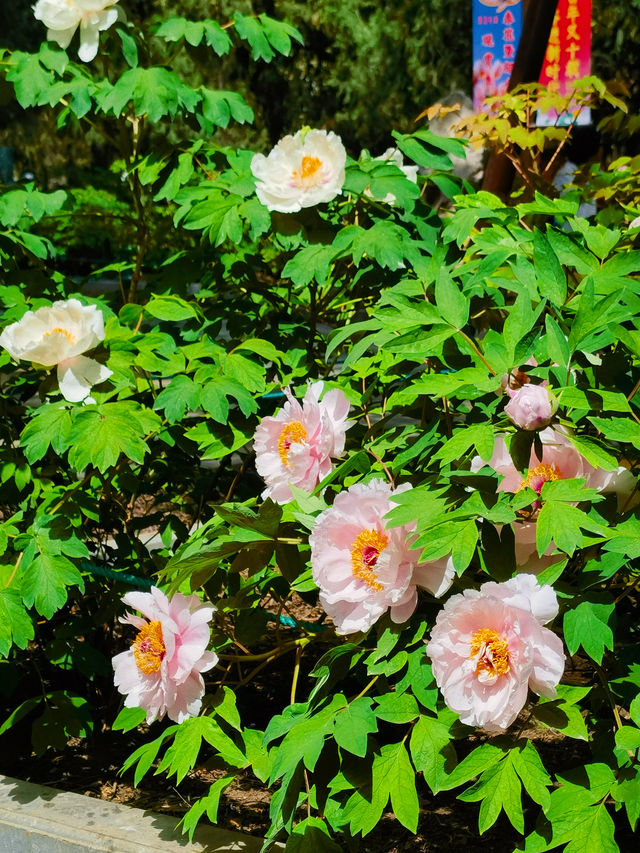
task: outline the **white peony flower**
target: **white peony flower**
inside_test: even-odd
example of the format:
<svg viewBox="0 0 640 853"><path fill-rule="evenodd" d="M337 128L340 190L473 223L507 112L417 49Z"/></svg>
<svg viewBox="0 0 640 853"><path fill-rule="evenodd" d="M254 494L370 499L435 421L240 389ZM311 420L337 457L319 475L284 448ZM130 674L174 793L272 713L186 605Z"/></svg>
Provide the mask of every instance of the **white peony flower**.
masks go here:
<svg viewBox="0 0 640 853"><path fill-rule="evenodd" d="M95 360L81 355L104 339L104 321L101 311L94 305L83 305L77 298L64 301L56 301L51 307L42 307L26 314L18 321L8 326L0 335L0 344L16 361L23 360L47 367L57 366L57 374L60 391L69 402L90 401L89 394L91 386L105 381L113 372Z"/></svg>
<svg viewBox="0 0 640 853"><path fill-rule="evenodd" d="M418 166L409 166L404 164L402 153L396 148L389 148L380 156L372 159L377 162L390 163L395 165L404 173L408 180L417 183ZM365 195L373 200L392 205L396 203L396 199L395 195L391 193L387 193L384 198L378 198L373 195L369 186L364 191Z"/></svg>
<svg viewBox="0 0 640 853"><path fill-rule="evenodd" d="M268 155L256 154L251 161L251 171L257 180L256 191L259 201L270 210L287 213L296 212L303 208L330 201L341 192L345 177L346 150L337 134L323 130L297 131L294 136L288 135L281 139Z"/></svg>
<svg viewBox="0 0 640 853"><path fill-rule="evenodd" d="M118 18L119 10L113 8L119 0L38 0L33 9L35 18L45 24L48 29L47 37L63 48L67 48L77 29L80 25L80 45L78 53L81 60L87 62L93 60L97 54L99 39L99 32L108 29Z"/></svg>

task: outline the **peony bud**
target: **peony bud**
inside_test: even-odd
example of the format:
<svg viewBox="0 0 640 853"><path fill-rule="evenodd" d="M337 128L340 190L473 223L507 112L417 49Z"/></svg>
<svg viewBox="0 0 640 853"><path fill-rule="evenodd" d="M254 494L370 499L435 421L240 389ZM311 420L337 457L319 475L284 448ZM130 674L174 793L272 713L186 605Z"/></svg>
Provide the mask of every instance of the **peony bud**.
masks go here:
<svg viewBox="0 0 640 853"><path fill-rule="evenodd" d="M527 430L536 430L548 425L557 409L558 403L554 395L545 386L528 383L514 391L507 387L507 392L511 399L505 408L505 412L509 418L517 427Z"/></svg>

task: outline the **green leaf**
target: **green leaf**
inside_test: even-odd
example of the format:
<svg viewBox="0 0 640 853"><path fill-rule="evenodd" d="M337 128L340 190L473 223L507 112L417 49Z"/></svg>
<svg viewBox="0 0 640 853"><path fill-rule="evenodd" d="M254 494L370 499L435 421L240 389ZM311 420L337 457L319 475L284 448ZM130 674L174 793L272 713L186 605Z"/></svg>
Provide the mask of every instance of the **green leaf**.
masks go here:
<svg viewBox="0 0 640 853"><path fill-rule="evenodd" d="M612 791L612 796L617 803L624 803L629 821L632 830L635 830L637 821L640 816L640 770L636 767L631 772L627 771L627 778L619 778L616 785Z"/></svg>
<svg viewBox="0 0 640 853"><path fill-rule="evenodd" d="M539 290L542 296L558 307L563 306L566 299L567 292L566 277L562 266L547 237L536 228L533 235L534 255L534 264Z"/></svg>
<svg viewBox="0 0 640 853"><path fill-rule="evenodd" d="M594 502L601 499L598 494L598 490L585 487L585 478L568 478L554 481L545 482L542 487L541 494L542 501L565 501L574 502L589 501Z"/></svg>
<svg viewBox="0 0 640 853"><path fill-rule="evenodd" d="M121 453L135 462L141 463L149 449L148 445L143 437L145 433L160 426L160 420L158 416L135 403L127 401L86 406L76 413L69 436L70 449L69 454L69 462L77 470L82 470L90 465L94 465L103 473L116 464Z"/></svg>
<svg viewBox="0 0 640 853"><path fill-rule="evenodd" d="M137 764L136 770L134 776L134 785L138 786L141 780L151 767L156 758L164 740L172 735L179 729L179 725L173 725L166 728L159 737L152 741L144 744L133 752L124 762L120 774L124 773L135 764Z"/></svg>
<svg viewBox="0 0 640 853"><path fill-rule="evenodd" d="M452 137L445 138L438 136L425 128L412 134L401 134L392 130L392 135L396 141L398 148L418 165L429 169L446 170L452 170L452 162L448 154L449 152L460 157L465 157L465 146L461 141ZM481 218L483 214L479 211L477 218ZM470 233L467 229L467 238Z"/></svg>
<svg viewBox="0 0 640 853"><path fill-rule="evenodd" d="M34 638L34 628L33 623L23 604L22 596L18 590L10 587L0 588L0 655L7 656L13 643L22 649L26 649L28 642Z"/></svg>
<svg viewBox="0 0 640 853"><path fill-rule="evenodd" d="M580 709L576 704L590 692L590 687L579 687L563 685L557 685L557 698L553 699L541 697L538 703L533 709L533 715L544 725L561 732L568 737L587 741L590 736Z"/></svg>
<svg viewBox="0 0 640 853"><path fill-rule="evenodd" d="M448 790L462 784L479 775L485 770L503 759L506 753L502 747L492 743L485 743L473 750L463 761L459 763L447 777L446 782L442 787L443 790Z"/></svg>
<svg viewBox="0 0 640 853"><path fill-rule="evenodd" d="M343 853L343 848L337 845L331 838L327 827L322 819L308 816L298 823L294 828L286 843L285 853L321 853Z"/></svg>
<svg viewBox="0 0 640 853"><path fill-rule="evenodd" d="M285 736L275 755L270 780L270 785L277 779L292 772L302 759L307 769L313 771L324 745L325 738L333 729L333 719L336 711L347 706L347 701L343 695L338 694L333 696L330 702L312 717L306 717L296 720ZM269 731L268 727L265 737Z"/></svg>
<svg viewBox="0 0 640 853"><path fill-rule="evenodd" d="M71 585L83 586L82 575L72 562L66 557L60 554L47 554L43 553L38 556L23 570L22 587L22 592L25 604L29 607L34 606L41 615L48 619L67 602L67 587Z"/></svg>
<svg viewBox="0 0 640 853"><path fill-rule="evenodd" d="M226 686L222 686L218 690L209 700L207 707L212 709L212 712L218 717L240 732L242 728L240 716L236 704L236 697L232 689Z"/></svg>
<svg viewBox="0 0 640 853"><path fill-rule="evenodd" d="M132 101L135 115L140 116L146 114L153 124L166 116L174 117L180 111L193 112L201 98L200 94L184 83L180 79L174 72L162 67L152 67L148 68L136 67L125 72L105 95L99 98L100 107L106 113L112 113L118 117L128 103Z"/></svg>
<svg viewBox="0 0 640 853"><path fill-rule="evenodd" d="M379 755L374 755L372 773L372 785L374 789L379 789L386 800L390 795L392 808L397 819L414 834L417 830L419 807L415 781L415 772L403 741L398 743L385 745L381 748Z"/></svg>
<svg viewBox="0 0 640 853"><path fill-rule="evenodd" d="M333 735L336 742L341 748L355 755L362 757L366 756L368 741L368 735L377 731L376 715L372 711L373 700L368 697L360 697L344 708L336 712L333 727Z"/></svg>
<svg viewBox="0 0 640 853"><path fill-rule="evenodd" d="M536 542L538 554L544 554L552 540L556 546L571 556L578 547L583 547L584 539L582 529L587 530L603 537L608 538L608 531L606 527L588 516L585 512L570 504L554 500L547 500L540 511L536 525Z"/></svg>
<svg viewBox="0 0 640 853"><path fill-rule="evenodd" d="M418 717L420 713L416 699L410 693L399 694L395 692L390 692L376 698L377 706L375 710L376 717L387 722L399 724L410 722Z"/></svg>
<svg viewBox="0 0 640 853"><path fill-rule="evenodd" d="M187 412L195 411L199 407L201 387L193 381L190 377L179 374L172 379L168 386L159 393L154 402L154 410L164 411L169 423L175 423L182 420Z"/></svg>
<svg viewBox="0 0 640 853"><path fill-rule="evenodd" d="M213 824L217 823L218 817L218 812L221 796L224 791L236 778L236 774L230 773L218 779L210 785L208 794L195 802L182 818L181 824L183 832L189 835L189 840L192 841L195 830L199 821L205 812L208 818Z"/></svg>
<svg viewBox="0 0 640 853"><path fill-rule="evenodd" d="M111 727L115 731L120 731L127 732L138 727L146 718L146 710L138 707L129 708L125 707L118 714Z"/></svg>
<svg viewBox="0 0 640 853"><path fill-rule="evenodd" d="M117 32L122 44L122 49L123 55L126 61L131 68L137 67L138 63L138 52L135 40L122 26L118 26Z"/></svg>
<svg viewBox="0 0 640 853"><path fill-rule="evenodd" d="M436 304L444 320L457 329L461 329L467 324L470 304L468 299L464 296L454 282L446 268L442 268L436 281L435 292Z"/></svg>
<svg viewBox="0 0 640 853"><path fill-rule="evenodd" d="M8 717L3 722L0 726L0 736L2 735L22 719L41 703L45 700L41 694L40 696L32 697L26 700L16 707Z"/></svg>
<svg viewBox="0 0 640 853"><path fill-rule="evenodd" d="M484 423L465 427L456 431L435 454L431 457L432 461L441 460L442 464L461 460L471 446L475 445L478 454L484 459L490 459L493 452L494 434L492 424Z"/></svg>
<svg viewBox="0 0 640 853"><path fill-rule="evenodd" d="M226 128L232 118L240 124L251 123L255 117L253 111L240 94L231 91L210 89L204 86L199 89L202 96L202 119L199 118L202 127L209 132L215 127Z"/></svg>
<svg viewBox="0 0 640 853"><path fill-rule="evenodd" d="M536 831L526 838L525 853L541 853L565 844L564 853L582 853L593 850L599 853L620 853L614 838L614 824L603 801L616 782L612 772L606 765L588 765L571 774L566 774L566 778L559 776L562 786L551 793L550 805L545 814L550 830L543 826L543 832Z"/></svg>
<svg viewBox="0 0 640 853"><path fill-rule="evenodd" d="M524 830L524 818L521 799L522 784L514 766L514 755L518 751L512 750L501 761L485 770L475 784L458 796L458 799L469 802L481 801L478 824L480 833L483 833L494 824L503 809L515 829L522 834Z"/></svg>
<svg viewBox="0 0 640 853"><path fill-rule="evenodd" d="M597 429L603 433L608 439L632 444L636 449L640 449L640 425L633 420L622 418L611 418L589 417L589 419Z"/></svg>
<svg viewBox="0 0 640 853"><path fill-rule="evenodd" d="M32 416L20 436L21 444L30 463L36 462L45 455L50 446L59 456L69 447L69 437L72 425L71 414L65 404L51 404L43 406Z"/></svg>
<svg viewBox="0 0 640 853"><path fill-rule="evenodd" d="M448 727L433 717L423 715L418 720L412 731L410 743L411 757L417 771L421 771L427 783L434 794L440 790L452 766L455 762L455 753L451 744L449 731Z"/></svg>
<svg viewBox="0 0 640 853"><path fill-rule="evenodd" d="M307 246L298 251L286 264L282 271L282 278L289 278L300 287L308 285L313 279L320 285L325 284L329 276L329 272L336 252L333 246L327 246L320 244Z"/></svg>
<svg viewBox="0 0 640 853"><path fill-rule="evenodd" d="M211 47L219 57L228 53L232 46L232 42L226 30L222 28L218 22L210 20L203 20L203 25L205 38L207 45Z"/></svg>
<svg viewBox="0 0 640 853"><path fill-rule="evenodd" d="M616 731L615 737L616 747L630 751L634 751L640 748L640 729L634 726L623 725L622 727Z"/></svg>
<svg viewBox="0 0 640 853"><path fill-rule="evenodd" d="M195 766L203 739L216 749L224 761L233 766L242 767L246 765L247 761L246 757L230 737L226 734L212 717L199 716L184 720L177 729L173 742L164 755L155 773L167 771L168 775L176 774L176 781L179 783L189 771Z"/></svg>
<svg viewBox="0 0 640 853"><path fill-rule="evenodd" d="M257 411L257 403L251 394L247 392L244 386L237 381L220 376L216 376L206 383L200 392L200 401L202 406L211 416L216 421L223 424L227 422L229 409L228 397L236 400L243 414L247 417Z"/></svg>
<svg viewBox="0 0 640 853"><path fill-rule="evenodd" d="M593 593L590 600L583 600L571 609L566 611L563 622L564 634L569 652L573 655L581 645L586 653L600 665L606 648L613 650L613 632L611 627L615 610L615 603L605 594L597 595Z"/></svg>
<svg viewBox="0 0 640 853"><path fill-rule="evenodd" d="M145 305L145 311L155 318L162 320L176 322L197 318L199 317L197 308L194 304L186 301L175 295L164 295L162 296L153 296Z"/></svg>
<svg viewBox="0 0 640 853"><path fill-rule="evenodd" d="M11 55L9 69L6 74L7 80L13 83L19 104L24 108L37 105L43 93L47 91L55 79L52 71L43 67L40 55L14 51Z"/></svg>
<svg viewBox="0 0 640 853"><path fill-rule="evenodd" d="M243 15L237 10L234 15L234 19L235 27L239 37L246 40L250 45L253 59L257 60L261 59L269 63L275 54L260 22L255 18Z"/></svg>
<svg viewBox="0 0 640 853"><path fill-rule="evenodd" d="M547 314L545 318L545 324L547 336L547 351L551 360L567 370L570 362L571 354L567 338L551 315Z"/></svg>
<svg viewBox="0 0 640 853"><path fill-rule="evenodd" d="M531 741L525 741L524 745L512 751L513 766L522 782L525 789L531 798L545 809L548 807L550 801L549 788L552 784L552 779L545 769L534 745Z"/></svg>

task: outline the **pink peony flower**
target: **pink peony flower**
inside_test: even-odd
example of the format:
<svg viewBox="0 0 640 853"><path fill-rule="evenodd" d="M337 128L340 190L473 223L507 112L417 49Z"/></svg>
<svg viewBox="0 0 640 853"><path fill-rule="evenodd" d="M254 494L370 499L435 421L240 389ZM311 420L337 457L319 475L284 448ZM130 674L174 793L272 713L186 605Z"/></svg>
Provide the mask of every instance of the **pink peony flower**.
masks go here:
<svg viewBox="0 0 640 853"><path fill-rule="evenodd" d="M210 637L209 623L215 609L212 605L204 605L196 595L187 596L177 593L170 599L154 586L149 593L139 592L128 593L121 599L125 604L141 612L145 619L129 613L119 620L138 629L138 633L130 649L113 657L114 682L119 691L126 696L125 707L140 707L146 709L148 724L167 715L173 721L179 723L199 713L205 688L201 673L210 669L219 661L215 653L206 650Z"/></svg>
<svg viewBox="0 0 640 853"><path fill-rule="evenodd" d="M505 406L505 412L509 418L517 427L527 430L536 430L548 425L558 407L557 401L554 395L545 387L528 383L515 390L507 388L507 392L511 398L510 402Z"/></svg>
<svg viewBox="0 0 640 853"><path fill-rule="evenodd" d="M622 466L613 471L594 467L578 452L564 432L549 427L538 433L542 446L542 460L537 458L534 446L532 446L527 474L523 476L516 468L509 453L503 435L496 436L493 455L488 461L476 456L472 459L471 470L476 473L486 464L504 477L497 487L497 491L516 492L525 487L530 487L539 495L545 482L573 478L585 478L587 487L596 489L601 493L616 492L620 509L625 503L636 486L636 478L630 471Z"/></svg>
<svg viewBox="0 0 640 853"><path fill-rule="evenodd" d="M436 596L441 596L451 586L454 570L450 557L420 564L420 550L410 547L415 536L411 524L388 529L384 517L393 507L393 496L410 488L408 484L394 490L384 481L376 479L365 484L357 483L337 496L332 507L319 514L310 539L313 577L320 590L320 602L335 624L337 633L346 634L368 630L388 609L393 622L402 623L410 617L417 605L417 586L426 588Z"/></svg>
<svg viewBox="0 0 640 853"><path fill-rule="evenodd" d="M503 731L511 725L526 702L529 687L539 695L554 699L557 685L563 673L565 660L561 639L542 625L556 616L558 607L555 593L550 586L540 586L534 575L519 575L505 583L484 583L479 590L466 590L463 594L452 596L438 615L427 648L435 679L449 708L459 714L462 723L498 732Z"/></svg>
<svg viewBox="0 0 640 853"><path fill-rule="evenodd" d="M537 574L562 559L564 555L552 553L556 550L555 542L551 542L542 556L538 555L536 540L536 520L526 522L520 521L512 523L515 540L515 553L517 566L520 571Z"/></svg>
<svg viewBox="0 0 640 853"><path fill-rule="evenodd" d="M261 495L283 505L293 499L290 484L309 492L332 471L332 458L338 457L344 452L345 434L350 425L345 422L349 412L349 402L343 392L337 389L331 390L320 400L324 384L320 381L308 387L301 405L288 389L284 390L289 400L275 416L263 418L255 433L254 442L257 470L268 486Z"/></svg>

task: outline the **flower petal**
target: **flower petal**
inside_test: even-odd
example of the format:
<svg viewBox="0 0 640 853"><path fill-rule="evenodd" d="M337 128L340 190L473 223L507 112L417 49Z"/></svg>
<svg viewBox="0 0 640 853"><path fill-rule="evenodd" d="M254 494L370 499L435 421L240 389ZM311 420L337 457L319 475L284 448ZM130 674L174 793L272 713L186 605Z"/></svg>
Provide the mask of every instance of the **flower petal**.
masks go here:
<svg viewBox="0 0 640 853"><path fill-rule="evenodd" d="M77 356L59 363L57 369L59 388L64 398L71 402L79 402L84 400L88 397L92 385L105 381L113 372L95 360L84 356Z"/></svg>

